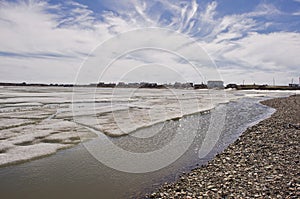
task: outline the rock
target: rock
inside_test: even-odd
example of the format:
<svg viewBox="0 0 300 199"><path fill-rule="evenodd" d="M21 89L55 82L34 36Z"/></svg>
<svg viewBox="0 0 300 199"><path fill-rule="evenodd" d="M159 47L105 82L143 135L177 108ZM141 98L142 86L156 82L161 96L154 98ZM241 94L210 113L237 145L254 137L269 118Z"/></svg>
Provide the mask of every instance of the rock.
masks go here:
<svg viewBox="0 0 300 199"><path fill-rule="evenodd" d="M161 192L168 192L168 196L164 195L165 198L265 198L299 198L300 193L299 170L300 172L299 156L300 144L299 142L300 132L298 128L300 123L299 113L300 111L300 94L286 98L282 98L267 100L261 103L273 107L277 110L271 117L249 128L233 143L226 149L205 165L201 165L197 168L193 169L191 173L187 173L182 175L179 181L169 184L168 189L161 188Z"/></svg>

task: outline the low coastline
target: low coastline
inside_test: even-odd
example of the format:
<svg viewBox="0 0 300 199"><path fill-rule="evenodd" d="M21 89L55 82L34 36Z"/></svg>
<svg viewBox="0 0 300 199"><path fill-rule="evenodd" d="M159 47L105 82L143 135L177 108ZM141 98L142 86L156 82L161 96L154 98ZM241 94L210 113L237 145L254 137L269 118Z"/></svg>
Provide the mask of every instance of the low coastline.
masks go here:
<svg viewBox="0 0 300 199"><path fill-rule="evenodd" d="M300 195L300 170L299 157L300 146L299 142L300 132L300 95L294 95L289 97L272 99L261 102L263 104L276 109L276 112L270 117L247 129L235 142L231 144L221 153L216 156L213 160L202 166L182 175L176 182L170 184L166 183L153 193L146 195L147 198L298 198Z"/></svg>

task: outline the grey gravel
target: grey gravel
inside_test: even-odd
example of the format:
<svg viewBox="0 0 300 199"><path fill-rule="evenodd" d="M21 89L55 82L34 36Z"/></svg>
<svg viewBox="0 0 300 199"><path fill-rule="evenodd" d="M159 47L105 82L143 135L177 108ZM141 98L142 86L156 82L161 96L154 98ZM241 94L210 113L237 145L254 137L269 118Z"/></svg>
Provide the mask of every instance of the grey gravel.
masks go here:
<svg viewBox="0 0 300 199"><path fill-rule="evenodd" d="M300 144L300 95L295 95L287 98L280 98L263 101L262 104L275 108L276 112L269 118L249 128L233 143L226 149L205 165L195 169L188 173L184 173L176 182L170 184L166 183L154 192L146 195L145 198L300 198L300 164L299 160Z"/></svg>

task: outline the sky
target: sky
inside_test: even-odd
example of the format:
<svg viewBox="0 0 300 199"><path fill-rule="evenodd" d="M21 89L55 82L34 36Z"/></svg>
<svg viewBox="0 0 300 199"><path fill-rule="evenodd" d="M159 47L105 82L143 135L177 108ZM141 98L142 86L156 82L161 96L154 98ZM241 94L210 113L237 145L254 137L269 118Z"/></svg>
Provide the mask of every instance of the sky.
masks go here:
<svg viewBox="0 0 300 199"><path fill-rule="evenodd" d="M223 79L225 83L268 84L286 85L291 82L298 83L300 75L300 0L218 0L214 1L200 0L179 1L175 0L154 0L150 1L142 0L121 1L117 0L36 0L0 0L0 82L62 83L91 83L99 81L112 82L156 81L162 83L179 82L193 82L198 83L209 80ZM150 28L161 28L163 31L154 31ZM113 61L108 67L109 60ZM179 48L184 50L175 51ZM122 56L116 57L117 53ZM175 32L176 36L170 32Z"/></svg>

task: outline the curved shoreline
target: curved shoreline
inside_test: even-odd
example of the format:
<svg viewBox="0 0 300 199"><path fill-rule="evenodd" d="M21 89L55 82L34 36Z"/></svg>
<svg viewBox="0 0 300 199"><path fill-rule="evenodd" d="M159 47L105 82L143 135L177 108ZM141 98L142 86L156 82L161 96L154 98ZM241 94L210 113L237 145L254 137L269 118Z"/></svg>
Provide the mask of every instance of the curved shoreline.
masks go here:
<svg viewBox="0 0 300 199"><path fill-rule="evenodd" d="M58 138L46 142L46 144L54 146L54 145L58 145L55 149L47 150L39 150L38 149L39 153L30 154L27 150L25 155L20 156L16 158L11 157L7 157L1 156L0 159L0 168L13 165L16 165L42 158L47 157L54 154L58 151L73 147L80 143L90 140L94 138L94 134L102 133L112 138L117 138L127 136L133 134L137 131L141 129L151 127L158 124L166 122L172 120L176 120L190 116L199 114L202 115L209 113L217 107L224 104L228 104L231 102L247 98L247 97L237 99L232 99L226 102L219 103L213 107L206 109L196 111L191 113L185 114L179 117L168 118L167 120L158 121L147 126L143 126L136 129L131 132L124 134L112 134L108 132L102 131L95 127L74 121L72 123L76 124L77 128L85 129L89 133L81 134L77 131L75 135L71 132L69 136L71 138L77 138L79 139L74 139L70 141L66 139L62 139ZM27 145L22 147L19 152L18 150L15 154L20 153L27 148L31 147L30 144L32 142L39 142L43 144L43 139L37 139L33 138L29 141L25 141L20 144ZM57 109L56 112L47 117L42 119L38 121L38 123L45 122L51 122L58 113ZM5 145L4 140L0 141L0 154L6 155L7 150L11 150L11 147L7 149L6 150ZM67 120L59 119L66 122L71 122ZM6 129L11 130L12 126ZM52 135L51 131L49 131L50 136ZM46 138L49 136L42 135ZM91 133L93 135L86 136ZM22 124L21 126L28 127ZM34 124L37 124L36 120ZM39 134L38 130L36 133ZM62 145L66 143L66 145Z"/></svg>
<svg viewBox="0 0 300 199"><path fill-rule="evenodd" d="M296 198L300 196L300 170L299 157L300 146L299 142L300 132L300 95L296 95L285 98L279 98L267 100L260 103L276 109L272 116L247 129L235 142L231 144L221 153L216 156L213 160L202 166L182 175L176 182L162 185L156 192L146 195L149 198L255 198Z"/></svg>

